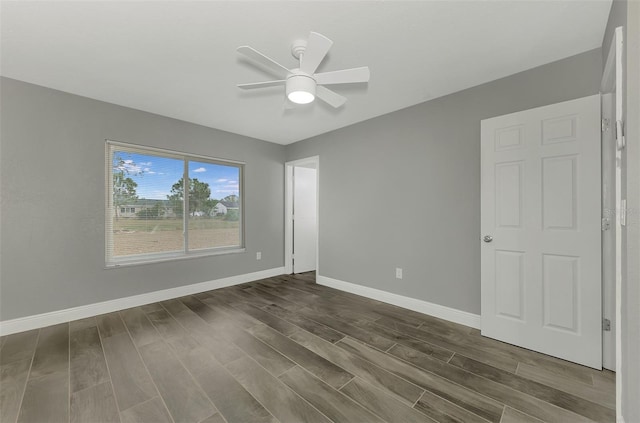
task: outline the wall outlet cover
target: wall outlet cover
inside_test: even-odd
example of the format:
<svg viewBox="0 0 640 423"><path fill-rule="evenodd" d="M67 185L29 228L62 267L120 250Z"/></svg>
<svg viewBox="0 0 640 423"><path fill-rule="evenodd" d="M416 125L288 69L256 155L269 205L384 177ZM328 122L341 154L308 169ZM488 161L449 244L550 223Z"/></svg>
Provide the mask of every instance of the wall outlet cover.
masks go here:
<svg viewBox="0 0 640 423"><path fill-rule="evenodd" d="M398 279L402 279L403 277L403 269L401 268L396 268L396 278Z"/></svg>

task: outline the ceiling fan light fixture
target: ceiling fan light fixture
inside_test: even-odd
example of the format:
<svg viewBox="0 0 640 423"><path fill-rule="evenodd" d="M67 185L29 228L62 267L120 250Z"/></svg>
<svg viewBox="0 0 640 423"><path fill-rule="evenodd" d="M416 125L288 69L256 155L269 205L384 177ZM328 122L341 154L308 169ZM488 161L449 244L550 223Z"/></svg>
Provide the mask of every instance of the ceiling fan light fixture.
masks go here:
<svg viewBox="0 0 640 423"><path fill-rule="evenodd" d="M288 94L288 99L294 103L299 104L306 104L310 103L314 101L315 97L314 95L308 92L304 91L294 91Z"/></svg>
<svg viewBox="0 0 640 423"><path fill-rule="evenodd" d="M316 88L316 83L314 79L306 75L291 75L286 81L286 94L288 99L292 102L298 104L307 104L313 102L315 98Z"/></svg>

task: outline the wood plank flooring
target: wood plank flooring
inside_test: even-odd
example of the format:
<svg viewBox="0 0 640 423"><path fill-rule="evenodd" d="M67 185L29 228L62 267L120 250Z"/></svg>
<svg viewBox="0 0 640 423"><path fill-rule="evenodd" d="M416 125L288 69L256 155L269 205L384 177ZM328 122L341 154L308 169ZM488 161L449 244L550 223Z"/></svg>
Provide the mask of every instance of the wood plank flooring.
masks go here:
<svg viewBox="0 0 640 423"><path fill-rule="evenodd" d="M480 336L479 331L408 310L315 284L314 273L297 275L285 275L8 336L0 338L0 419L1 423L30 422L78 423L135 422L167 423L334 422L462 422L494 423L561 422L615 422L615 375L605 370L601 372Z"/></svg>

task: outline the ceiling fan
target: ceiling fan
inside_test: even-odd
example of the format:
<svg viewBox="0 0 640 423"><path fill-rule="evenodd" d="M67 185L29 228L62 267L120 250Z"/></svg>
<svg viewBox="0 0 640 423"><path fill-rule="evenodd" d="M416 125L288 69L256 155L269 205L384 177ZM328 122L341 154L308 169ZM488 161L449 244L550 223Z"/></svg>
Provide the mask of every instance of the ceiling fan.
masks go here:
<svg viewBox="0 0 640 423"><path fill-rule="evenodd" d="M287 98L292 102L298 104L306 104L312 102L317 97L335 108L339 108L346 102L346 98L327 88L323 85L369 82L370 72L368 66L320 73L314 73L328 52L333 43L330 39L316 32L311 32L307 40L296 40L291 47L291 52L294 57L299 60L299 68L289 69L249 46L241 46L236 51L255 62L264 66L284 79L261 82L241 84L236 85L242 89L251 89L268 87L280 85L284 85Z"/></svg>

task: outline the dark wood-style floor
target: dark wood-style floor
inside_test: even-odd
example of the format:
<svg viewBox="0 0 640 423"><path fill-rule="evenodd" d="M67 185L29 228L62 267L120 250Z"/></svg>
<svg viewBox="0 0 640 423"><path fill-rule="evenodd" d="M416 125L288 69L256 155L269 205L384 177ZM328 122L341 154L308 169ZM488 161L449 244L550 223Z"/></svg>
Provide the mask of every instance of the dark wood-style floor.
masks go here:
<svg viewBox="0 0 640 423"><path fill-rule="evenodd" d="M315 284L312 274L277 277L0 338L0 422L156 422L381 422L615 422L614 373L600 372L482 337L477 330Z"/></svg>

